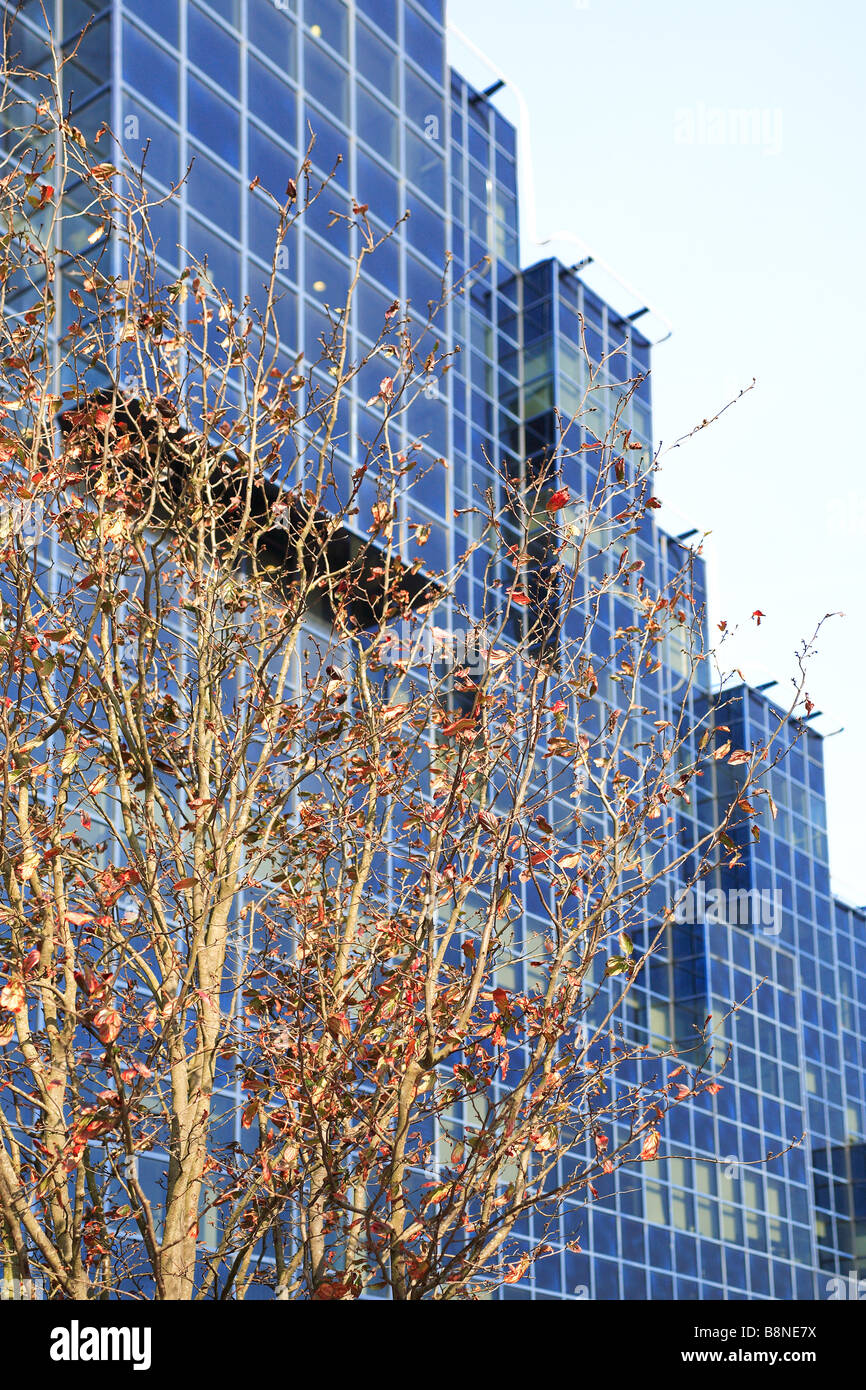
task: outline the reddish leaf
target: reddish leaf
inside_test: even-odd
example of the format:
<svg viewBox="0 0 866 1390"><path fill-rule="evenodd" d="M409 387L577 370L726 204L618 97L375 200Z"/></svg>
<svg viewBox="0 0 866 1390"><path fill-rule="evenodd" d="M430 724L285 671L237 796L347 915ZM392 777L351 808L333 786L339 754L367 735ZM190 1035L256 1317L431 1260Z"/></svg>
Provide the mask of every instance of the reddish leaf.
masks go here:
<svg viewBox="0 0 866 1390"><path fill-rule="evenodd" d="M13 976L0 991L0 1008L16 1013L20 1011L24 1005L26 996L23 981Z"/></svg>
<svg viewBox="0 0 866 1390"><path fill-rule="evenodd" d="M23 973L25 977L31 974L35 970L39 963L41 958L41 948L35 947L28 953L23 962Z"/></svg>
<svg viewBox="0 0 866 1390"><path fill-rule="evenodd" d="M569 852L558 861L560 869L570 869L575 868L581 863L581 852Z"/></svg>
<svg viewBox="0 0 866 1390"><path fill-rule="evenodd" d="M469 717L462 717L442 726L442 734L449 736L458 733L467 732L475 729L475 722L473 718Z"/></svg>
<svg viewBox="0 0 866 1390"><path fill-rule="evenodd" d="M328 1029L332 1036L337 1039L344 1039L350 1037L351 1033L351 1027L347 1016L343 1013L336 1013L329 1016L327 1022Z"/></svg>
<svg viewBox="0 0 866 1390"><path fill-rule="evenodd" d="M650 1130L645 1139L639 1156L641 1160L651 1160L656 1157L659 1145L659 1133L655 1130Z"/></svg>
<svg viewBox="0 0 866 1390"><path fill-rule="evenodd" d="M121 1018L117 1010L110 1008L104 1008L97 1011L93 1020L94 1027L101 1041L107 1045L114 1041L120 1032L122 1024Z"/></svg>
<svg viewBox="0 0 866 1390"><path fill-rule="evenodd" d="M507 1284L512 1284L518 1282L524 1275L529 1265L530 1261L529 1255L523 1255L517 1263L510 1266L509 1270L503 1277L503 1282Z"/></svg>
<svg viewBox="0 0 866 1390"><path fill-rule="evenodd" d="M557 490L553 493L546 504L546 509L548 513L553 513L567 505L570 495L568 487Z"/></svg>

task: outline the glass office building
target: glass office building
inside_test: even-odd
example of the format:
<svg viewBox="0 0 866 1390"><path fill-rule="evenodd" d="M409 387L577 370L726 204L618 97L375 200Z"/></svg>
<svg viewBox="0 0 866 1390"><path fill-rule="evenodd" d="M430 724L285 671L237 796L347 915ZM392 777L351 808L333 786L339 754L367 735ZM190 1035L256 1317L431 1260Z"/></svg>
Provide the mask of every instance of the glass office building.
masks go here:
<svg viewBox="0 0 866 1390"><path fill-rule="evenodd" d="M428 301L440 301L446 256L455 280L468 276L468 290L440 310L437 335L460 354L432 393L420 393L401 426L406 444L422 437L428 458L446 457L450 467L432 471L412 490L412 521L430 526L426 557L433 571L451 565L473 539L462 511L477 493L501 487L490 459L516 467L554 443L557 411L571 417L587 387L580 324L593 362L609 357L599 384L613 387L649 370L652 343L590 288L580 270L551 260L520 266L516 132L494 103L446 66L444 0L111 0L56 0L56 31L71 43L90 14L96 18L67 76L76 122L88 137L106 122L136 165L146 148L146 181L158 197L190 170L176 199L154 211L158 258L167 278L174 278L189 253L207 259L211 276L236 301L260 302L273 250L273 217L254 177L281 193L316 135L310 159L319 175L337 169L329 192L294 229L280 265L280 333L287 355L303 348L309 356L345 295L356 234L344 221L329 227L330 211L368 203L374 227L383 232L408 211L412 214L372 259L359 291L350 354L359 359L376 339L389 304L406 303L422 329ZM762 824L760 842L743 840L739 867L719 874L715 886L751 905L739 925L703 910L676 925L633 991L626 1025L631 1039L660 1047L692 1036L694 1027L749 998L712 1037L718 1064L732 1045L724 1087L713 1100L672 1110L665 1124L667 1158L610 1176L597 1201L564 1212L556 1252L500 1293L504 1298L729 1299L825 1297L830 1278L866 1266L866 920L862 911L834 901L829 882L821 737L807 729L789 757L767 774L778 815ZM374 362L341 414L335 479L347 479L375 425L367 404L382 374ZM740 749L765 740L776 712L764 694L746 688L725 692L725 718ZM648 522L635 543L649 587L663 587L688 558L682 544ZM679 700L685 670L672 641L661 668L642 683L645 701L663 720ZM679 813L678 830L695 838L712 822L715 798L730 796L735 769ZM649 378L633 394L626 423L649 450L653 436ZM623 599L605 597L594 637L601 655L630 616ZM27 62L40 62L37 4L22 6L15 39ZM603 390L582 422L582 439L604 434L611 420ZM571 462L571 491L589 496L593 480L591 450ZM461 598L472 613L483 601L481 581L468 576ZM523 923L527 942L543 925L527 899ZM695 716L716 696L698 687L688 697ZM705 590L703 562L693 558L693 585L699 601ZM222 1097L228 1114L240 1100L227 1080ZM805 1132L804 1144L763 1163ZM597 708L615 692L602 683ZM577 1236L586 1254L565 1250ZM672 876L667 901L682 887Z"/></svg>

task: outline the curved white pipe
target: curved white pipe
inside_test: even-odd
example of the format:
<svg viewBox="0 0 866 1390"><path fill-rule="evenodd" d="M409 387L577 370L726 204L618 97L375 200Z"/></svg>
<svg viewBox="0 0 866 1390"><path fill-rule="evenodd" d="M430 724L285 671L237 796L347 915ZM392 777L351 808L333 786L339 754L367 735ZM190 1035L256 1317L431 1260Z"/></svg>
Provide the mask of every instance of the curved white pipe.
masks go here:
<svg viewBox="0 0 866 1390"><path fill-rule="evenodd" d="M490 69L492 74L515 95L519 111L518 131L520 155L521 195L527 215L529 238L534 246L545 247L556 241L563 241L578 248L583 256L587 256L642 306L663 324L667 332L652 345L656 346L667 339L673 331L670 321L602 258L595 253L584 240L572 232L561 231L542 238L538 233L538 220L531 146L529 107L520 89L497 66L486 53L449 20L447 27L450 32Z"/></svg>

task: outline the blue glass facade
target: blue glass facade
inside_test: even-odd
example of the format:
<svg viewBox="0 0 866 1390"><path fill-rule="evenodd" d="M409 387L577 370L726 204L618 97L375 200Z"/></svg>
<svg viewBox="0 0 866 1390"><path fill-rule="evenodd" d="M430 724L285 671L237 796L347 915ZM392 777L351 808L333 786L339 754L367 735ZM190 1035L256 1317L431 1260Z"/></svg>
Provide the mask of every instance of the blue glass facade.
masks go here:
<svg viewBox="0 0 866 1390"><path fill-rule="evenodd" d="M592 496L599 469L593 447L610 426L623 383L642 377L621 418L646 449L632 453L632 468L651 454L650 342L569 268L549 259L522 269L518 249L518 181L515 130L491 102L446 67L443 3L404 0L112 0L96 20L68 77L76 122L88 137L107 121L136 165L146 148L147 184L160 197L189 172L176 199L153 210L160 265L170 278L192 252L238 303L260 304L273 248L272 215L254 177L281 194L311 142L313 171L323 177L336 169L327 194L293 230L279 266L281 352L286 364L328 330L327 308L344 300L357 230L331 221L331 210L366 202L377 232L410 213L371 261L359 290L349 352L358 359L373 345L392 301L408 304L418 336L443 292L443 265L464 290L438 310L430 333L458 355L432 393L421 392L400 425L403 445L423 439L422 458L449 460L415 484L402 519L408 557L411 521L431 528L425 557L432 570L446 568L475 538L462 511L477 494L500 489L499 467L516 470L554 446L558 420L586 407L562 481L578 499ZM739 867L719 874L714 886L726 894L769 895L769 920L732 924L704 911L676 926L631 993L626 1024L630 1040L656 1046L688 1041L708 1016L721 1020L734 1000L748 1000L713 1030L714 1064L734 1050L717 1097L673 1110L666 1121L667 1158L609 1176L595 1203L567 1208L552 1232L554 1253L501 1293L511 1298L692 1299L821 1297L828 1279L866 1260L866 922L863 912L833 901L829 880L821 738L807 728L788 758L766 774L778 815L764 814L760 841L743 840ZM369 404L382 373L376 362L362 372L340 417L334 475L340 493L377 425ZM724 720L738 749L766 742L776 715L765 696L746 688L724 693ZM648 522L633 544L649 589L664 589L689 557L681 544ZM672 633L660 669L641 679L647 722L669 718L682 699L684 668ZM695 843L735 784L730 768L678 813L678 835ZM598 603L593 639L602 660L630 619L628 594L607 594ZM485 603L483 574L497 559L481 547L456 599L472 615ZM94 6L58 0L58 28L73 36ZM683 884L675 874L646 904L646 931ZM525 886L524 946L544 929L540 908ZM590 724L620 697L603 672ZM582 633L587 611L575 605L560 639L567 643ZM699 685L687 694L693 720L717 698ZM703 562L694 556L691 582L698 610L706 593ZM25 9L17 29L26 58L38 54ZM549 772L551 819L557 821L562 766ZM221 1094L226 1113L234 1115L240 1098L228 1076ZM803 1133L805 1143L763 1163ZM564 1248L577 1237L586 1254Z"/></svg>

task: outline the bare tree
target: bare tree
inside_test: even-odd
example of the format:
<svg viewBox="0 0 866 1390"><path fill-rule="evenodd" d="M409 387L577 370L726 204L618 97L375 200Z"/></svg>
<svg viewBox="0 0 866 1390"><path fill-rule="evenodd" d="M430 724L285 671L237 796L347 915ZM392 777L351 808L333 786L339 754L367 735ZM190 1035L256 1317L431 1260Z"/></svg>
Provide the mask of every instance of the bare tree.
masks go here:
<svg viewBox="0 0 866 1390"><path fill-rule="evenodd" d="M705 1034L651 1052L627 1022L634 985L667 932L677 901L736 849L754 813L768 751L731 749L707 689L704 620L686 551L681 571L661 588L647 584L633 540L653 509L654 457L622 424L630 382L595 453L599 472L592 497L573 494L576 422L563 420L558 445L469 509L470 545L449 569L425 560L426 529L411 524L412 487L445 462L399 445L397 425L426 383L448 371L454 357L437 342L436 304L421 327L395 303L374 348L354 361L349 338L356 289L379 243L362 205L346 214L360 234L350 289L311 361L279 337L279 249L308 207L330 193L312 177L310 157L274 203L275 257L260 307L233 304L197 262L165 284L156 267L143 180L100 155L63 114L62 67L38 84L7 66L3 118L0 448L2 452L0 866L0 1231L6 1265L60 1297L241 1298L261 1283L288 1299L352 1298L376 1288L399 1300L477 1298L544 1256L564 1205L592 1199L597 1175L656 1158L667 1110L720 1089ZM720 762L736 768L736 792L708 831L676 819ZM347 397L357 395L375 420L352 472L337 468ZM598 656L598 607L615 593L631 618ZM675 658L682 677L675 697L648 705L645 678ZM535 939L524 930L524 890L547 918ZM550 1232L519 1240L532 1213ZM470 575L481 598L460 600ZM590 394L601 380L587 354Z"/></svg>

